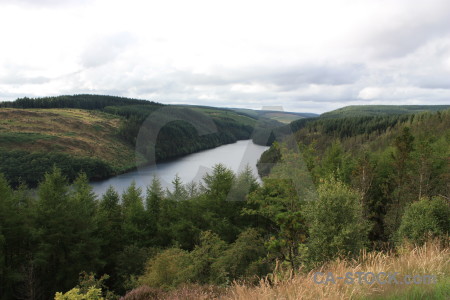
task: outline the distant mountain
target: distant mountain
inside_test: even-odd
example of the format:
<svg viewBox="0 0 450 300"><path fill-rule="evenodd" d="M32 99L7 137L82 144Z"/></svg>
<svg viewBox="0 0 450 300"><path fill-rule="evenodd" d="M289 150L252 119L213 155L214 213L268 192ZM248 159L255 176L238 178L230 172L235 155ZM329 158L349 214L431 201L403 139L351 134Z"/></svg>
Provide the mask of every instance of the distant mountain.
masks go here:
<svg viewBox="0 0 450 300"><path fill-rule="evenodd" d="M354 116L374 116L391 115L408 114L424 112L429 111L435 111L444 110L450 108L450 105L355 105L351 106L348 106L324 113L319 116L322 118L351 117Z"/></svg>
<svg viewBox="0 0 450 300"><path fill-rule="evenodd" d="M230 108L230 109L240 114L247 115L251 117L260 118L266 118L278 121L282 123L287 124L293 121L304 118L309 118L316 117L319 115L314 113L294 112L277 111L271 110L256 110L240 108Z"/></svg>

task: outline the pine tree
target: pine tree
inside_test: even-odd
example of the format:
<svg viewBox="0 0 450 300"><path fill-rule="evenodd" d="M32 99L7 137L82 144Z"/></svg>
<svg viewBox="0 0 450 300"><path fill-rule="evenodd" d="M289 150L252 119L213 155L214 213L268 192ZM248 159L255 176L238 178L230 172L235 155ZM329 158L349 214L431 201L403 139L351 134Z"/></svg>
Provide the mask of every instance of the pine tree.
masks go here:
<svg viewBox="0 0 450 300"><path fill-rule="evenodd" d="M118 256L125 246L124 241L124 235L122 227L123 219L122 209L119 202L120 198L119 194L110 186L100 200L97 217L98 227L98 234L101 238L101 256L104 260L105 264L99 274L106 274L110 275L111 287L118 290L123 284L122 279L117 274Z"/></svg>
<svg viewBox="0 0 450 300"><path fill-rule="evenodd" d="M158 232L158 228L160 225L160 219L161 209L163 198L163 192L161 184L159 179L154 175L151 185L147 187L146 204L146 211L148 219L148 234L149 234L148 238L152 240L152 244L156 243Z"/></svg>
<svg viewBox="0 0 450 300"><path fill-rule="evenodd" d="M134 180L132 183L122 195L122 206L124 219L123 226L124 235L125 235L126 244L134 244L138 246L148 245L148 240L147 231L148 227L147 220L142 197L142 193L141 188L137 188Z"/></svg>

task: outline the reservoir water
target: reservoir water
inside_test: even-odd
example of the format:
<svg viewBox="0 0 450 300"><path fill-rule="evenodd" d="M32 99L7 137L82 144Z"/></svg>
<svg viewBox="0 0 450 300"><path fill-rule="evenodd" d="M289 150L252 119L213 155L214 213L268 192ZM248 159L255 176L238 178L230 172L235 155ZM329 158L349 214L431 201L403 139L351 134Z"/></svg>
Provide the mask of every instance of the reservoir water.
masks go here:
<svg viewBox="0 0 450 300"><path fill-rule="evenodd" d="M256 168L256 164L262 153L270 147L255 144L250 140L245 140L230 144L225 145L212 149L206 150L192 154L166 162L162 162L155 165L141 167L134 171L126 173L101 181L91 183L94 192L100 196L107 190L109 186L113 186L116 191L121 193L131 184L134 179L136 186L141 187L144 194L147 187L155 175L159 178L164 189L171 189L174 177L178 174L184 184L192 182L201 183L204 175L211 172L214 165L221 163L235 172L239 172L244 169L247 165L251 168L255 176L259 179Z"/></svg>

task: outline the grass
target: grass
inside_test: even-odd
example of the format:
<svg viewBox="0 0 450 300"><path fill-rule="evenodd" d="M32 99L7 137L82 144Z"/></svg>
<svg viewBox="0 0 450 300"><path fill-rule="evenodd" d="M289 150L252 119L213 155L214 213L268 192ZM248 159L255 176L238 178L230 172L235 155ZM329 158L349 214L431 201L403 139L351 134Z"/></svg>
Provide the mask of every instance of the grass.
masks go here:
<svg viewBox="0 0 450 300"><path fill-rule="evenodd" d="M365 298L371 300L401 300L405 299L414 300L420 300L424 299L435 300L446 300L450 299L450 281L447 277L447 280L443 280L432 287L422 286L413 286L408 289L402 289L395 291L388 295L376 296Z"/></svg>
<svg viewBox="0 0 450 300"><path fill-rule="evenodd" d="M26 109L0 108L0 147L2 151L21 150L32 152L56 152L68 154L78 157L87 157L96 158L107 162L119 171L132 168L135 164L135 154L134 149L120 140L116 134L122 121L120 117L101 112L76 109Z"/></svg>
<svg viewBox="0 0 450 300"><path fill-rule="evenodd" d="M344 259L334 261L308 273L296 275L287 280L280 280L275 277L271 283L266 279L262 279L258 286L250 287L243 284L235 284L231 289L228 296L222 299L385 299L390 296L394 299L411 299L403 296L424 295L444 295L426 299L449 299L450 295L447 287L450 277L450 249L441 246L440 242L434 241L420 247L404 246L396 252L385 253L381 252L363 252L356 260L348 260ZM369 284L345 284L343 280L336 280L336 284L316 284L313 280L316 271L326 273L330 272L336 276L343 276L348 272L371 272L375 273L386 272L399 272L398 279L406 275L422 275L429 274L436 275L438 284L409 285L403 284L380 284L376 282Z"/></svg>
<svg viewBox="0 0 450 300"><path fill-rule="evenodd" d="M212 118L227 119L231 119L241 124L246 125L253 126L256 124L256 120L253 118L248 116L242 115L230 110L205 107L189 106L187 106L191 109L208 115L212 117Z"/></svg>
<svg viewBox="0 0 450 300"><path fill-rule="evenodd" d="M158 293L158 299L212 299L237 300L312 299L417 299L450 299L450 248L437 241L431 241L417 248L408 244L392 252L362 252L357 259L339 259L306 273L300 272L294 275L287 273L268 276L261 279L258 285L235 282L228 287L200 286L196 285L184 286L173 291ZM384 272L400 272L397 276L399 283L404 275L423 275L428 274L437 275L437 284L410 285L402 284L380 284L376 282L369 284L345 284L343 280L336 280L336 284L329 283L325 284L318 284L313 281L315 272L321 272L325 274L330 272L336 276L344 276L348 272L371 272L375 273Z"/></svg>
<svg viewBox="0 0 450 300"><path fill-rule="evenodd" d="M12 144L31 143L40 140L49 140L54 139L57 137L51 135L31 132L0 132L0 143L1 145Z"/></svg>
<svg viewBox="0 0 450 300"><path fill-rule="evenodd" d="M302 119L303 117L298 115L286 113L279 112L281 113L266 113L265 116L266 117L280 122L286 124L288 124L295 120Z"/></svg>

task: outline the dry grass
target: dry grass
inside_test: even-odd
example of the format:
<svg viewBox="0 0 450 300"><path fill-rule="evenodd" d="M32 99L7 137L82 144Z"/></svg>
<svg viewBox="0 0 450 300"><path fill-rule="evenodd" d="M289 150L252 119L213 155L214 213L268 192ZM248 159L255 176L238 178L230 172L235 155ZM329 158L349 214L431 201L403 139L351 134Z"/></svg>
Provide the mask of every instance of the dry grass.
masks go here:
<svg viewBox="0 0 450 300"><path fill-rule="evenodd" d="M154 298L146 296L145 290L155 291L147 287L141 287L131 292L130 297L126 296L122 299L183 299L260 300L314 299L429 299L450 299L450 291L448 287L450 283L450 248L437 241L431 241L420 247L414 247L408 244L394 252L362 252L359 258L352 260L338 259L306 274L301 272L295 275L287 273L278 273L278 275L264 278L255 286L241 283L235 283L228 287L189 285L183 286L173 291L165 292L160 290ZM437 284L408 285L404 284L380 284L376 282L372 284L363 283L345 284L343 280L336 279L336 284L316 284L313 279L315 272L327 273L332 272L335 277L344 276L348 272L371 272L375 273L384 272L398 272L397 281L403 281L403 275L424 275L431 274L437 276ZM440 297L435 297L439 293Z"/></svg>
<svg viewBox="0 0 450 300"><path fill-rule="evenodd" d="M121 122L120 118L99 112L76 109L22 109L0 108L0 136L7 133L8 143L2 143L1 147L7 150L23 150L41 152L61 152L80 157L92 157L107 161L119 169L126 169L134 166L134 149L118 139L116 134ZM30 136L35 138L30 142ZM26 135L28 139L21 138ZM16 140L12 134L16 135ZM39 138L40 134L44 138Z"/></svg>
<svg viewBox="0 0 450 300"><path fill-rule="evenodd" d="M337 260L307 274L293 276L287 280L279 280L275 277L271 283L267 278L260 281L259 285L254 287L236 283L221 299L251 299L255 300L284 299L364 299L379 296L383 297L397 292L401 289L405 290L419 287L425 290L431 290L437 285L431 284L425 285L387 284L380 284L376 282L372 284L361 283L345 284L343 280L336 280L336 284L329 283L325 284L316 284L313 279L313 273L318 272L327 273L332 272L335 277L344 276L348 272L371 272L375 273L384 272L400 272L396 279L402 281L404 275L425 275L429 274L436 275L438 283L449 281L450 273L450 248L442 246L439 242L434 241L427 243L421 247L404 246L395 253L369 252L363 252L357 260Z"/></svg>

